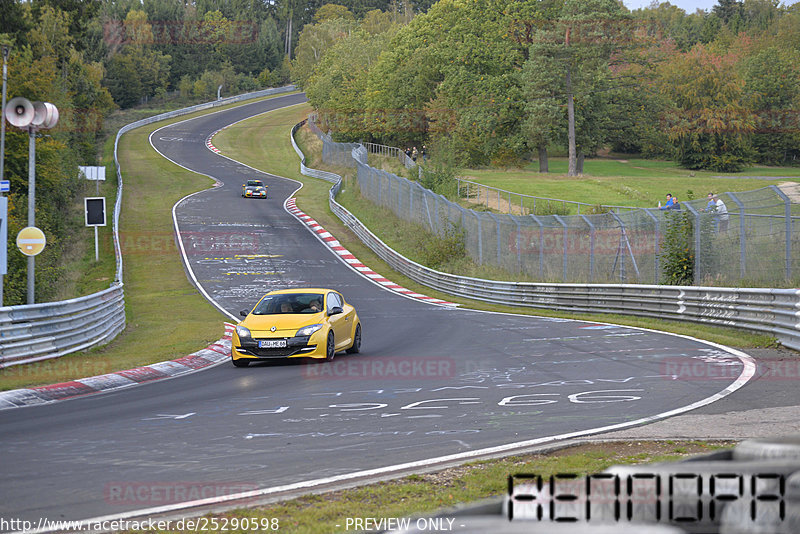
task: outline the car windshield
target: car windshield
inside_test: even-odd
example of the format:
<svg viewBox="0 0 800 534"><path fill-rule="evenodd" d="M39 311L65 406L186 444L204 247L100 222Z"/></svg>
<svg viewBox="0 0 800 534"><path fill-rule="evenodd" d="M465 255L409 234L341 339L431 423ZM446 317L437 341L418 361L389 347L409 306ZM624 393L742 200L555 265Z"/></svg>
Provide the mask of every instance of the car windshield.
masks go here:
<svg viewBox="0 0 800 534"><path fill-rule="evenodd" d="M323 310L322 304L325 295L317 293L292 293L290 294L284 294L268 295L263 298L252 312L255 315L290 314L313 314Z"/></svg>
<svg viewBox="0 0 800 534"><path fill-rule="evenodd" d="M262 187L263 185L264 184L260 181L256 180L248 180L246 184L249 187Z"/></svg>

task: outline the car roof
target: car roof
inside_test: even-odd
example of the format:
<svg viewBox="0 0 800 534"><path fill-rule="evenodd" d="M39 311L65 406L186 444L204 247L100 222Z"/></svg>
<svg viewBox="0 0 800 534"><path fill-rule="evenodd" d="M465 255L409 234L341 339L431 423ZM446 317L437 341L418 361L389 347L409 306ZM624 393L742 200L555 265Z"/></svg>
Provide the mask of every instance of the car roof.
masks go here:
<svg viewBox="0 0 800 534"><path fill-rule="evenodd" d="M247 185L263 185L263 182L260 180L247 180L246 186Z"/></svg>

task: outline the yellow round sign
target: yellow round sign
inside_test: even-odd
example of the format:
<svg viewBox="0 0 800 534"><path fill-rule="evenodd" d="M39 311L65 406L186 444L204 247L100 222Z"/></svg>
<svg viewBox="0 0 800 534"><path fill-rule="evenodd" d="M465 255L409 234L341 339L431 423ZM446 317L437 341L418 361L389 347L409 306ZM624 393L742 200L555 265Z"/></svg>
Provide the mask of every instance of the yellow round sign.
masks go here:
<svg viewBox="0 0 800 534"><path fill-rule="evenodd" d="M20 251L25 255L30 256L34 256L40 253L45 246L46 242L45 234L37 227L26 227L19 232L17 238L16 243Z"/></svg>

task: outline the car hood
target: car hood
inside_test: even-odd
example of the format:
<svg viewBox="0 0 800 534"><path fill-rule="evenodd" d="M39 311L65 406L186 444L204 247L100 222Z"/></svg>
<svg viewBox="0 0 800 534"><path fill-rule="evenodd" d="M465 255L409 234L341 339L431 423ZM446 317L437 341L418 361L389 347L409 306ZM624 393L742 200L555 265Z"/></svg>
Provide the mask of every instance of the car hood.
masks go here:
<svg viewBox="0 0 800 534"><path fill-rule="evenodd" d="M248 316L240 325L245 327L253 331L270 331L273 326L278 330L296 330L305 326L313 324L318 324L324 322L324 312L319 312L315 314L289 314L261 315L257 316L253 315Z"/></svg>

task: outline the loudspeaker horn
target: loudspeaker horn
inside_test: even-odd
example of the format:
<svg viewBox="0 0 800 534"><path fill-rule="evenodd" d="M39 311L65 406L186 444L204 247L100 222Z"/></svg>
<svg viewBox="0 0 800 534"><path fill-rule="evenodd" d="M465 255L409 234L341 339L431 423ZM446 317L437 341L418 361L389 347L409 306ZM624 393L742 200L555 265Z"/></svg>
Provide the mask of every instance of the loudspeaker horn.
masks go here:
<svg viewBox="0 0 800 534"><path fill-rule="evenodd" d="M25 128L32 124L34 118L35 112L33 104L27 99L23 97L15 97L8 102L4 111L5 118L13 126L20 128Z"/></svg>
<svg viewBox="0 0 800 534"><path fill-rule="evenodd" d="M47 102L44 103L47 112L42 127L48 129L55 127L58 122L59 118L59 112L57 108L54 104Z"/></svg>
<svg viewBox="0 0 800 534"><path fill-rule="evenodd" d="M38 127L42 126L46 118L47 113L47 109L44 102L35 101L33 102L34 112L34 116L31 122L31 126Z"/></svg>

